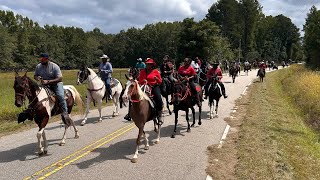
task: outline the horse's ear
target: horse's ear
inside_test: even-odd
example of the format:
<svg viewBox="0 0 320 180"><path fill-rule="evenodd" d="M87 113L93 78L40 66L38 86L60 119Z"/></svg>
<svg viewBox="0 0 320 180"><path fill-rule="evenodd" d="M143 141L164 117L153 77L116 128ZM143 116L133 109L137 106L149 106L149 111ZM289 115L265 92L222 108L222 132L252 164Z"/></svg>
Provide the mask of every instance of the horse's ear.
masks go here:
<svg viewBox="0 0 320 180"><path fill-rule="evenodd" d="M15 70L15 77L18 77L19 75L17 70Z"/></svg>
<svg viewBox="0 0 320 180"><path fill-rule="evenodd" d="M127 74L125 74L126 79L129 80L129 76L128 78Z"/></svg>
<svg viewBox="0 0 320 180"><path fill-rule="evenodd" d="M27 72L25 72L24 77L28 76L27 75Z"/></svg>

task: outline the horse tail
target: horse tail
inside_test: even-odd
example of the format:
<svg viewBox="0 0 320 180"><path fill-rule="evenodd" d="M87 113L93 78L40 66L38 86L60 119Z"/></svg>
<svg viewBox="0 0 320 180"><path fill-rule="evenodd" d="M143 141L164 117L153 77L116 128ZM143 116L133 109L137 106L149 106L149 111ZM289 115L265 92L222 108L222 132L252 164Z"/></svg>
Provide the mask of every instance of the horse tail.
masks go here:
<svg viewBox="0 0 320 180"><path fill-rule="evenodd" d="M68 86L74 93L74 98L76 103L79 108L80 113L83 114L84 114L84 103L82 99L80 94L74 86L70 85Z"/></svg>

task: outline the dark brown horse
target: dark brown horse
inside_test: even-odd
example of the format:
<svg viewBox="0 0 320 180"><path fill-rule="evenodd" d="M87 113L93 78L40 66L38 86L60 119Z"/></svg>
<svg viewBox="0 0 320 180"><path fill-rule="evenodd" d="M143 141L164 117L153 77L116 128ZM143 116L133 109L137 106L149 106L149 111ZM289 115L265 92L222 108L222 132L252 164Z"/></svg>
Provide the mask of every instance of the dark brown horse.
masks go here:
<svg viewBox="0 0 320 180"><path fill-rule="evenodd" d="M195 111L194 107L197 103L194 97L192 96L190 87L189 87L188 83L182 82L178 82L174 84L173 96L172 101L174 106L175 120L175 124L174 131L171 137L175 138L178 120L178 114L179 110L185 111L186 113L186 120L188 125L187 132L191 131L190 127L189 118L189 107L192 111L193 119L192 128L195 124ZM199 118L198 125L201 125L201 103L200 101L199 112ZM198 90L200 95L200 99L202 99L202 92L201 88L198 84L197 86L197 90Z"/></svg>
<svg viewBox="0 0 320 180"><path fill-rule="evenodd" d="M234 65L235 66L231 66L229 70L229 75L232 76L232 82L235 83L235 79L238 73L238 68Z"/></svg>
<svg viewBox="0 0 320 180"><path fill-rule="evenodd" d="M219 101L222 95L221 87L220 87L218 82L219 80L219 79L217 75L215 75L211 77L211 82L208 90L209 94L209 102L208 102L210 109L210 114L209 116L211 120L214 117L218 117L218 111ZM213 112L214 100L216 104L215 110L215 113L213 113Z"/></svg>
<svg viewBox="0 0 320 180"><path fill-rule="evenodd" d="M262 82L264 81L265 74L265 70L260 68L258 71L258 75L261 83Z"/></svg>
<svg viewBox="0 0 320 180"><path fill-rule="evenodd" d="M131 162L136 163L138 158L138 153L140 141L141 138L144 137L144 141L145 145L144 149L147 150L149 149L149 141L145 134L144 129L145 123L149 121L153 120L154 124L154 129L156 133L157 131L157 138L155 142L156 144L159 143L160 139L160 132L161 126L162 125L158 124L158 130L157 128L157 124L156 115L153 109L154 105L153 103L147 95L142 90L137 80L130 78L128 82L127 83L125 91L123 95L123 101L128 101L129 99L132 103L130 110L130 116L139 130L138 136L136 140L136 150Z"/></svg>
<svg viewBox="0 0 320 180"><path fill-rule="evenodd" d="M37 146L39 155L47 154L48 143L47 142L46 135L44 130L51 117L56 115L61 114L62 111L58 104L58 101L49 88L39 86L36 82L32 80L25 74L24 76L19 76L17 72L14 83L15 97L15 104L17 107L21 107L25 105L25 99L28 98L29 102L27 109L20 113L18 119L18 123L23 122L27 119L31 120L34 119L39 128L37 135L38 141ZM75 103L79 106L79 108L83 113L83 103L80 95L74 86L69 85L64 87L67 100L68 113L70 114ZM60 145L64 145L66 137L66 132L69 126L72 125L74 129L75 133L75 138L79 138L78 130L75 126L74 122L70 119L69 121L62 116L62 119L65 125L65 130ZM44 148L41 143L41 136L43 139Z"/></svg>

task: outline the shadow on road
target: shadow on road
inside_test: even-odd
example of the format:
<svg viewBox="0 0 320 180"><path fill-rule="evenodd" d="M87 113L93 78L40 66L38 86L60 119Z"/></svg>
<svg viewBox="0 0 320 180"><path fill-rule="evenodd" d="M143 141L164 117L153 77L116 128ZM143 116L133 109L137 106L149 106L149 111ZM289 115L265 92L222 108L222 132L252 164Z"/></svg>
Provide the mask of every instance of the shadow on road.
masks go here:
<svg viewBox="0 0 320 180"><path fill-rule="evenodd" d="M36 153L36 142L28 144L5 151L1 151L0 154L0 163L5 163L15 161L17 160L22 161L27 161L35 159L40 158ZM52 140L48 140L48 144L49 148L51 146L59 143L61 139L50 139ZM50 153L49 155L46 156L50 156ZM36 138L34 139L36 140ZM45 157L44 155L43 157Z"/></svg>

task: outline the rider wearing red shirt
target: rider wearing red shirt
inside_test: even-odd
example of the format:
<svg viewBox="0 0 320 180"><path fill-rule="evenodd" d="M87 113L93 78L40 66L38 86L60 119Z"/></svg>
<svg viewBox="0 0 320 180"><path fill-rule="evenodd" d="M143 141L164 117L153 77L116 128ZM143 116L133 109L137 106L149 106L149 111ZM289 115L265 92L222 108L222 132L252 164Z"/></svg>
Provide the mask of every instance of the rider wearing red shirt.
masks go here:
<svg viewBox="0 0 320 180"><path fill-rule="evenodd" d="M162 118L162 113L163 103L161 95L160 86L161 82L162 84L162 79L160 73L156 68L155 70L156 64L153 59L149 58L147 58L146 62L145 60L146 68L147 69L143 69L140 71L139 80L139 84L142 85L147 84L152 87L151 95L152 93L153 95L153 99L155 103L155 107L157 111L157 114L159 122L161 125L163 123Z"/></svg>
<svg viewBox="0 0 320 180"><path fill-rule="evenodd" d="M259 70L261 70L261 68L264 72L264 74L266 74L265 70L267 67L265 63L263 62L265 61L262 61L259 66ZM259 71L257 73L257 77L259 75Z"/></svg>
<svg viewBox="0 0 320 180"><path fill-rule="evenodd" d="M228 97L225 92L225 87L221 80L223 76L222 77L222 72L220 68L218 67L219 63L214 63L213 62L212 67L207 73L207 80L206 84L204 88L205 88L205 98L203 99L207 99L209 88L211 81L211 77L214 75L218 76L219 79L218 82L221 88L222 93L225 99L226 98Z"/></svg>
<svg viewBox="0 0 320 180"><path fill-rule="evenodd" d="M185 78L185 79L189 81L189 83L191 90L192 94L195 95L197 101L197 105L200 106L201 106L200 100L200 96L196 89L196 86L194 82L194 78L196 74L195 70L194 69L191 65L191 61L193 61L189 58L185 58L184 61L184 65L180 66L178 70L178 74Z"/></svg>

